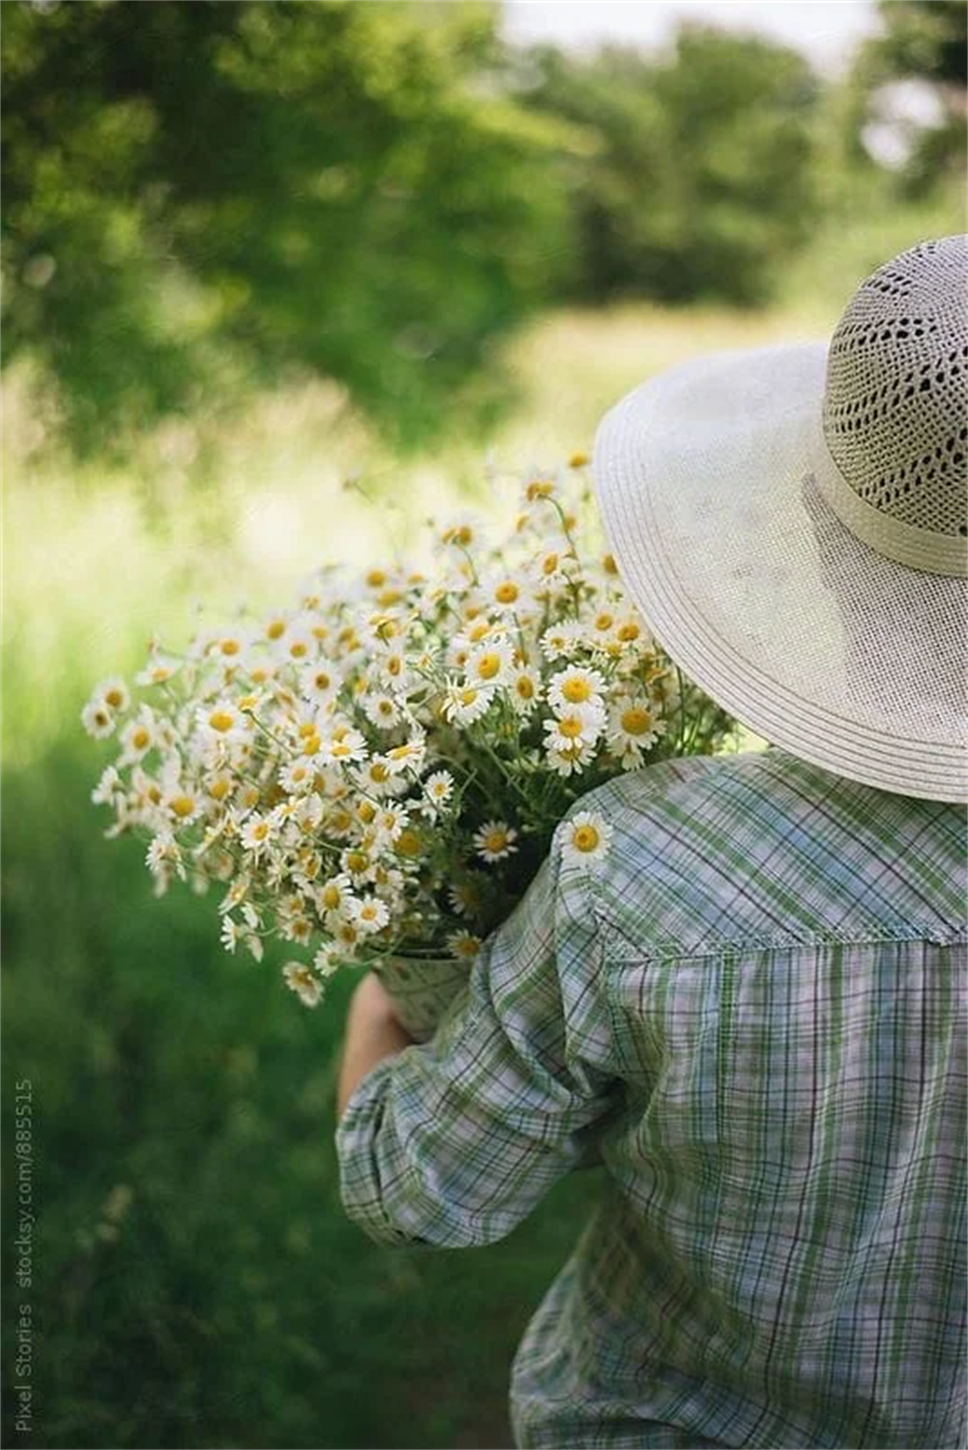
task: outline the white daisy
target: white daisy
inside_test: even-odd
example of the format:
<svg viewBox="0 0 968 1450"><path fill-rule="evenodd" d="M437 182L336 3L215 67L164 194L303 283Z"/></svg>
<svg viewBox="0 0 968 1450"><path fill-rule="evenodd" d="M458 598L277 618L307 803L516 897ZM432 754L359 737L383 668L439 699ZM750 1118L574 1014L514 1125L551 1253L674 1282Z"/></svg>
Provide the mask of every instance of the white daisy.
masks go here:
<svg viewBox="0 0 968 1450"><path fill-rule="evenodd" d="M292 961L282 967L282 974L286 983L307 1007L317 1007L323 995L323 982L312 972L311 968L300 962Z"/></svg>
<svg viewBox="0 0 968 1450"><path fill-rule="evenodd" d="M384 752L384 757L391 775L400 775L404 773L417 773L422 768L426 752L426 738L421 732L410 737L407 741Z"/></svg>
<svg viewBox="0 0 968 1450"><path fill-rule="evenodd" d="M327 924L350 915L353 898L352 884L348 874L341 873L319 885L314 894L314 900L317 912Z"/></svg>
<svg viewBox="0 0 968 1450"><path fill-rule="evenodd" d="M107 738L113 734L116 728L116 717L107 705L98 697L93 697L84 707L81 713L80 718L85 731L94 738L99 739Z"/></svg>
<svg viewBox="0 0 968 1450"><path fill-rule="evenodd" d="M396 804L387 804L377 812L373 824L381 843L392 842L398 840L408 821L407 811L401 806Z"/></svg>
<svg viewBox="0 0 968 1450"><path fill-rule="evenodd" d="M556 715L544 721L543 726L546 736L546 747L556 751L563 751L573 746L593 746L601 735L606 723L606 714L602 705L595 703L568 706Z"/></svg>
<svg viewBox="0 0 968 1450"><path fill-rule="evenodd" d="M541 635L539 642L542 653L548 661L571 657L584 642L584 628L578 621L567 620L549 626Z"/></svg>
<svg viewBox="0 0 968 1450"><path fill-rule="evenodd" d="M181 667L181 662L176 659L157 654L153 654L145 666L135 677L135 683L141 686L154 686L163 684L172 679Z"/></svg>
<svg viewBox="0 0 968 1450"><path fill-rule="evenodd" d="M241 927L227 912L223 917L220 933L220 940L223 947L230 953L234 953L242 934Z"/></svg>
<svg viewBox="0 0 968 1450"><path fill-rule="evenodd" d="M514 711L520 716L527 716L536 708L542 697L542 689L540 677L536 671L524 668L515 671L506 685L506 695Z"/></svg>
<svg viewBox="0 0 968 1450"><path fill-rule="evenodd" d="M367 718L375 727L389 730L399 724L401 717L400 706L391 694L384 692L368 692L360 697L360 705Z"/></svg>
<svg viewBox="0 0 968 1450"><path fill-rule="evenodd" d="M159 735L153 711L147 706L142 706L136 718L130 721L120 735L120 742L122 746L122 753L119 759L121 763L131 763L142 760L145 756L159 741Z"/></svg>
<svg viewBox="0 0 968 1450"><path fill-rule="evenodd" d="M562 860L571 863L600 863L607 854L614 830L599 812L584 810L576 813L564 824L562 838Z"/></svg>
<svg viewBox="0 0 968 1450"><path fill-rule="evenodd" d="M350 727L341 726L328 738L320 741L319 752L324 760L339 763L361 762L366 758L368 751L365 738L360 731Z"/></svg>
<svg viewBox="0 0 968 1450"><path fill-rule="evenodd" d="M303 757L280 767L278 771L278 777L281 787L291 794L301 794L310 790L313 786L316 774L312 764Z"/></svg>
<svg viewBox="0 0 968 1450"><path fill-rule="evenodd" d="M97 784L90 794L91 803L113 805L116 797L124 794L126 787L115 766L109 765L102 773Z"/></svg>
<svg viewBox="0 0 968 1450"><path fill-rule="evenodd" d="M392 774L385 755L377 753L351 773L352 782L360 789L377 799L403 793L407 788L406 781Z"/></svg>
<svg viewBox="0 0 968 1450"><path fill-rule="evenodd" d="M464 668L465 681L469 686L490 688L503 683L513 668L514 649L511 641L504 636L494 636L473 649L469 655Z"/></svg>
<svg viewBox="0 0 968 1450"><path fill-rule="evenodd" d="M240 840L244 849L252 854L253 858L258 859L269 845L275 832L274 824L270 818L254 811L247 819L241 831Z"/></svg>
<svg viewBox="0 0 968 1450"><path fill-rule="evenodd" d="M149 845L145 859L148 868L152 875L158 875L173 871L184 881L188 876L183 862L181 848L171 834L159 834L154 837Z"/></svg>
<svg viewBox="0 0 968 1450"><path fill-rule="evenodd" d="M651 747L666 729L666 723L658 718L647 699L640 697L626 697L617 701L610 710L608 738L609 748L617 755L637 754Z"/></svg>
<svg viewBox="0 0 968 1450"><path fill-rule="evenodd" d="M482 944L481 939L468 931L462 930L448 936L446 940L448 948L452 955L462 960L473 961L480 952Z"/></svg>
<svg viewBox="0 0 968 1450"><path fill-rule="evenodd" d="M253 728L249 720L233 701L223 697L207 705L199 707L196 712L196 721L200 737L206 745L217 742L230 743L244 740Z"/></svg>
<svg viewBox="0 0 968 1450"><path fill-rule="evenodd" d="M313 966L323 979L327 979L335 974L341 964L339 953L334 943L326 942L316 952L313 959Z"/></svg>
<svg viewBox="0 0 968 1450"><path fill-rule="evenodd" d="M119 677L112 677L100 683L95 693L110 710L116 713L123 713L129 709L131 701L129 692L124 680Z"/></svg>
<svg viewBox="0 0 968 1450"><path fill-rule="evenodd" d="M478 856L489 864L503 859L517 851L516 841L519 833L504 820L491 820L483 824L473 837L473 842Z"/></svg>
<svg viewBox="0 0 968 1450"><path fill-rule="evenodd" d="M363 935L372 935L383 929L389 921L389 911L385 902L373 896L355 898L350 907L349 918Z"/></svg>
<svg viewBox="0 0 968 1450"><path fill-rule="evenodd" d="M496 690L492 687L464 684L455 681L448 684L445 690L442 706L442 713L450 723L460 726L465 726L476 722L485 715L496 695Z"/></svg>
<svg viewBox="0 0 968 1450"><path fill-rule="evenodd" d="M580 742L576 742L561 749L551 748L546 749L545 761L548 767L558 775L566 777L579 773L595 759L595 746Z"/></svg>
<svg viewBox="0 0 968 1450"><path fill-rule="evenodd" d="M606 680L599 671L588 667L573 665L554 674L548 684L547 697L555 709L566 710L571 707L592 704L600 704L607 686Z"/></svg>
<svg viewBox="0 0 968 1450"><path fill-rule="evenodd" d="M315 706L327 705L335 700L343 683L342 675L334 663L325 657L319 657L310 664L301 669L299 675L299 684L302 697Z"/></svg>
<svg viewBox="0 0 968 1450"><path fill-rule="evenodd" d="M448 770L439 770L428 776L423 784L423 793L426 806L435 814L443 810L452 799L454 788L454 778Z"/></svg>

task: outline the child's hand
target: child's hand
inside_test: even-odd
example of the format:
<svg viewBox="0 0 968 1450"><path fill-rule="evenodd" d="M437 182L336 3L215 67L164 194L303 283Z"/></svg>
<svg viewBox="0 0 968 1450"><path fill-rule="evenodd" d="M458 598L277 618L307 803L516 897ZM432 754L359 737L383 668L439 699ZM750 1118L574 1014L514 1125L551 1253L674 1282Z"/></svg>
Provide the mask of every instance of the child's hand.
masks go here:
<svg viewBox="0 0 968 1450"><path fill-rule="evenodd" d="M349 1099L363 1078L377 1065L412 1044L413 1040L396 1019L391 999L374 973L368 973L355 990L348 1013L344 1053L339 1082L337 1114L341 1119Z"/></svg>

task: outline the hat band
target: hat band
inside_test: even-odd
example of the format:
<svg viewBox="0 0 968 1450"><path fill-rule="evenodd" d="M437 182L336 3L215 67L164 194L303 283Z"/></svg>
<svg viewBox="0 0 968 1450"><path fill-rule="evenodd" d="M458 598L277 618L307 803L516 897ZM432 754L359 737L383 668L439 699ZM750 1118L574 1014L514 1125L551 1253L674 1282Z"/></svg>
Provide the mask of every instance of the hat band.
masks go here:
<svg viewBox="0 0 968 1450"><path fill-rule="evenodd" d="M848 484L825 443L827 458L831 466L818 471L818 482L827 502L847 529L858 539L885 557L911 568L935 574L961 578L968 577L968 539L913 526L883 513L858 496Z"/></svg>

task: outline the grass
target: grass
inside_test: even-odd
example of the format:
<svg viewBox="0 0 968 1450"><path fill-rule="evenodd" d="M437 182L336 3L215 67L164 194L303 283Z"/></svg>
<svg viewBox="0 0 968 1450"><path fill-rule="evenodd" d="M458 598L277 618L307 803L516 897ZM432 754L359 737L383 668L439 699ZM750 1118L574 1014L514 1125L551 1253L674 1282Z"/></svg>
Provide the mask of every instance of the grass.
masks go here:
<svg viewBox="0 0 968 1450"><path fill-rule="evenodd" d="M136 843L104 841L88 796L105 754L80 734L78 712L97 678L138 668L151 632L177 644L191 629L197 599L217 618L243 596L256 604L287 599L301 576L326 558L368 559L411 545L426 512L485 495L480 450L469 442L401 463L387 456L333 390L321 385L259 399L231 433L212 442L184 423L147 441L136 475L39 461L42 418L15 380L6 407L5 725L3 930L6 953L6 1284L11 1284L16 1177L10 1146L12 1083L29 1077L34 1087L35 1204L39 1214L30 1300L36 1334L34 1432L16 1434L8 1372L4 1400L6 1443L53 1446L497 1446L510 1443L505 1407L508 1364L523 1327L567 1253L598 1190L594 1172L559 1185L532 1220L502 1244L464 1255L380 1250L342 1216L332 1142L335 1062L349 982L337 986L326 1011L305 1014L269 971L224 955L216 943L211 902L176 893L156 903ZM588 445L604 408L645 376L698 351L826 335L843 305L830 246L816 261L817 287L803 274L782 306L748 317L713 308L671 313L644 306L551 314L518 340L512 359L522 406L492 442L499 465L552 462ZM8 1289L4 1345L13 1364L19 1291ZM912 218L891 237L899 248L925 232ZM873 244L858 224L854 253Z"/></svg>

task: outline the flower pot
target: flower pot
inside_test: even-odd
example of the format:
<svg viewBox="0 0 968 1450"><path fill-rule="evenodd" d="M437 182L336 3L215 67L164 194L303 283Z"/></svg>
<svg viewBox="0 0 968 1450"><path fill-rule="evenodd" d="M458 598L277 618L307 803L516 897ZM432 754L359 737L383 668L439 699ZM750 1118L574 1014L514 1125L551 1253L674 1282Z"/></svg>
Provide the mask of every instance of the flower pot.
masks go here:
<svg viewBox="0 0 968 1450"><path fill-rule="evenodd" d="M442 958L425 958L390 955L373 964L373 969L392 1001L397 1018L406 1031L418 1042L429 1041L446 1009L469 980L471 963L450 957Z"/></svg>

